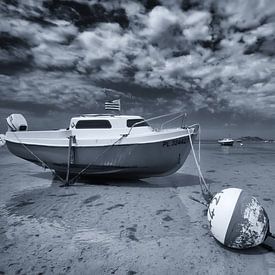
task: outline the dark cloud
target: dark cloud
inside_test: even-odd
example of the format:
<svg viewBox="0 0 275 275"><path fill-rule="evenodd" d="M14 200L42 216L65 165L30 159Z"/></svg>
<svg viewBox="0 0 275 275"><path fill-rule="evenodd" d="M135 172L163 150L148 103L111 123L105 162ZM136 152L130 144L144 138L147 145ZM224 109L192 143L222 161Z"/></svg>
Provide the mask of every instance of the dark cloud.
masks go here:
<svg viewBox="0 0 275 275"><path fill-rule="evenodd" d="M275 37L259 37L261 38L257 38L257 40L246 48L244 52L244 54L248 54L261 53L268 56L274 56L275 54L275 47L274 49L275 41Z"/></svg>
<svg viewBox="0 0 275 275"><path fill-rule="evenodd" d="M87 1L87 3L83 2L83 3L75 1L61 1L51 0L49 1L44 1L43 6L47 8L50 16L54 18L71 22L81 29L84 29L92 26L98 23L105 22L117 23L123 28L127 28L129 25L129 21L126 14L125 10L122 8L113 8L109 10L99 3L97 3L90 5Z"/></svg>
<svg viewBox="0 0 275 275"><path fill-rule="evenodd" d="M0 73L4 73L13 72L19 70L23 68L30 67L32 60L32 54L30 49L30 45L25 40L20 37L15 36L11 35L7 32L2 32L0 35Z"/></svg>

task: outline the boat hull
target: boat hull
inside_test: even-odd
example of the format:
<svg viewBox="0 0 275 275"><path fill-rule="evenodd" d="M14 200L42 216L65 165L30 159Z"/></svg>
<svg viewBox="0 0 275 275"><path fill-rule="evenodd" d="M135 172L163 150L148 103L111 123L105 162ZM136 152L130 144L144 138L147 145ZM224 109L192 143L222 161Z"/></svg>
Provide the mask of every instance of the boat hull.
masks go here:
<svg viewBox="0 0 275 275"><path fill-rule="evenodd" d="M155 176L169 175L177 171L184 163L190 151L190 145L189 136L188 136L157 142L137 144L120 144L111 146L90 146L86 147L72 146L70 158L70 174L74 175L85 169L83 175L94 176L132 178L143 178ZM7 141L7 146L10 152L21 158L32 162L43 167L41 160L50 168L56 171L57 174L64 174L67 172L68 152L68 147L62 147L38 145L30 145ZM193 140L197 134L192 134Z"/></svg>
<svg viewBox="0 0 275 275"><path fill-rule="evenodd" d="M230 142L220 142L218 143L222 146L233 146L234 142L234 141Z"/></svg>

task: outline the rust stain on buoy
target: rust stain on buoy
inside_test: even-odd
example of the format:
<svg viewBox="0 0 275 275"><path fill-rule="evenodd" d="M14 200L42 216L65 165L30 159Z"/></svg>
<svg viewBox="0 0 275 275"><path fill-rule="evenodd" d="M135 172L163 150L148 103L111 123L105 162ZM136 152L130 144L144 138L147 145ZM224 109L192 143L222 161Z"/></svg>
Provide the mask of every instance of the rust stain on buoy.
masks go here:
<svg viewBox="0 0 275 275"><path fill-rule="evenodd" d="M249 197L242 200L238 205L236 211L240 211L234 216L235 221L232 221L233 226L228 228L228 232L230 237L226 238L227 245L234 248L247 248L257 246L263 242L269 229L269 223L268 218L264 209L259 203L256 198L247 196ZM243 196L247 197L246 193L242 191L241 199ZM233 224L234 222L237 224Z"/></svg>

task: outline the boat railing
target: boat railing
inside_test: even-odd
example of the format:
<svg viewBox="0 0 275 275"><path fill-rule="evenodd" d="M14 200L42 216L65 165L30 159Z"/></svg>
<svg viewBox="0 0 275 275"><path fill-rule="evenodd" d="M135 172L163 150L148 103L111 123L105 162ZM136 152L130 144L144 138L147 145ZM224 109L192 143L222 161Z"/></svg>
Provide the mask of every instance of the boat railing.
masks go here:
<svg viewBox="0 0 275 275"><path fill-rule="evenodd" d="M184 125L183 125L187 116L186 113L182 113L177 112L177 113L166 114L164 115L158 116L151 118L142 120L133 124L130 129L127 135L129 135L134 127L145 122L151 122L155 120L162 119L166 117L174 116L176 116L172 118L161 123L159 127L153 127L150 123L150 125L155 131L159 131L163 130L164 126L170 124L180 118L182 118L180 127L183 128L184 128Z"/></svg>
<svg viewBox="0 0 275 275"><path fill-rule="evenodd" d="M196 123L197 124L189 125L188 127L189 129L192 128L194 129L193 133L198 133L200 129L200 124Z"/></svg>
<svg viewBox="0 0 275 275"><path fill-rule="evenodd" d="M162 130L166 124L167 126L168 124L173 122L174 121L175 121L180 118L182 118L181 125L182 128L184 120L187 116L187 114L185 113L180 113L180 114L173 118L164 122L160 125L160 130Z"/></svg>

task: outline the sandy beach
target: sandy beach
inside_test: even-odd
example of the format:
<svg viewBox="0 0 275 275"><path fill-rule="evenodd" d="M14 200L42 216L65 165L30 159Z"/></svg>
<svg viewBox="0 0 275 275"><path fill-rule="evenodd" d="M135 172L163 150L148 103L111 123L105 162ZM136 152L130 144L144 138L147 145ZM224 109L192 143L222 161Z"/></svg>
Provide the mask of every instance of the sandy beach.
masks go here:
<svg viewBox="0 0 275 275"><path fill-rule="evenodd" d="M6 147L1 147L0 152L0 274L213 274L275 274L275 254L262 247L239 251L227 249L214 240L209 231L205 206L190 200L189 195L201 200L199 182L191 154L181 170L171 176L159 178L153 178L137 181L102 181L93 179L77 182L74 186L59 188L60 182L53 179L50 172L15 157L8 152ZM236 187L243 188L260 201L266 210L270 220L271 231L275 232L275 190L274 186L275 172L274 168L275 144L251 144L241 147L223 148L216 144L202 144L202 170L206 180L210 183L212 192L216 192L228 187Z"/></svg>
<svg viewBox="0 0 275 275"><path fill-rule="evenodd" d="M136 274L155 275L201 274L218 275L275 275L275 239L270 241L274 247L273 252L264 245L244 250L229 249L223 246L211 235L210 228L218 228L217 238L232 246L232 239L241 245L262 237L268 228L275 234L275 0L169 0L38 0L1 0L0 6L0 275L66 275L132 275ZM80 179L72 186L61 186L65 181L54 178L51 172L23 159L55 169L61 174L67 171L101 175L134 177L160 175L179 169L174 175L137 180L105 180L93 178ZM201 171L213 195L227 188L234 187L244 190L230 190L215 198L215 209L210 209L211 220L210 227L207 218L208 205L204 205L198 173L192 154L184 162L191 139L197 151L201 140ZM255 197L264 208L269 218L269 225L263 211L251 197ZM15 156L9 152L4 142L8 143ZM242 216L244 223L234 222Z"/></svg>

